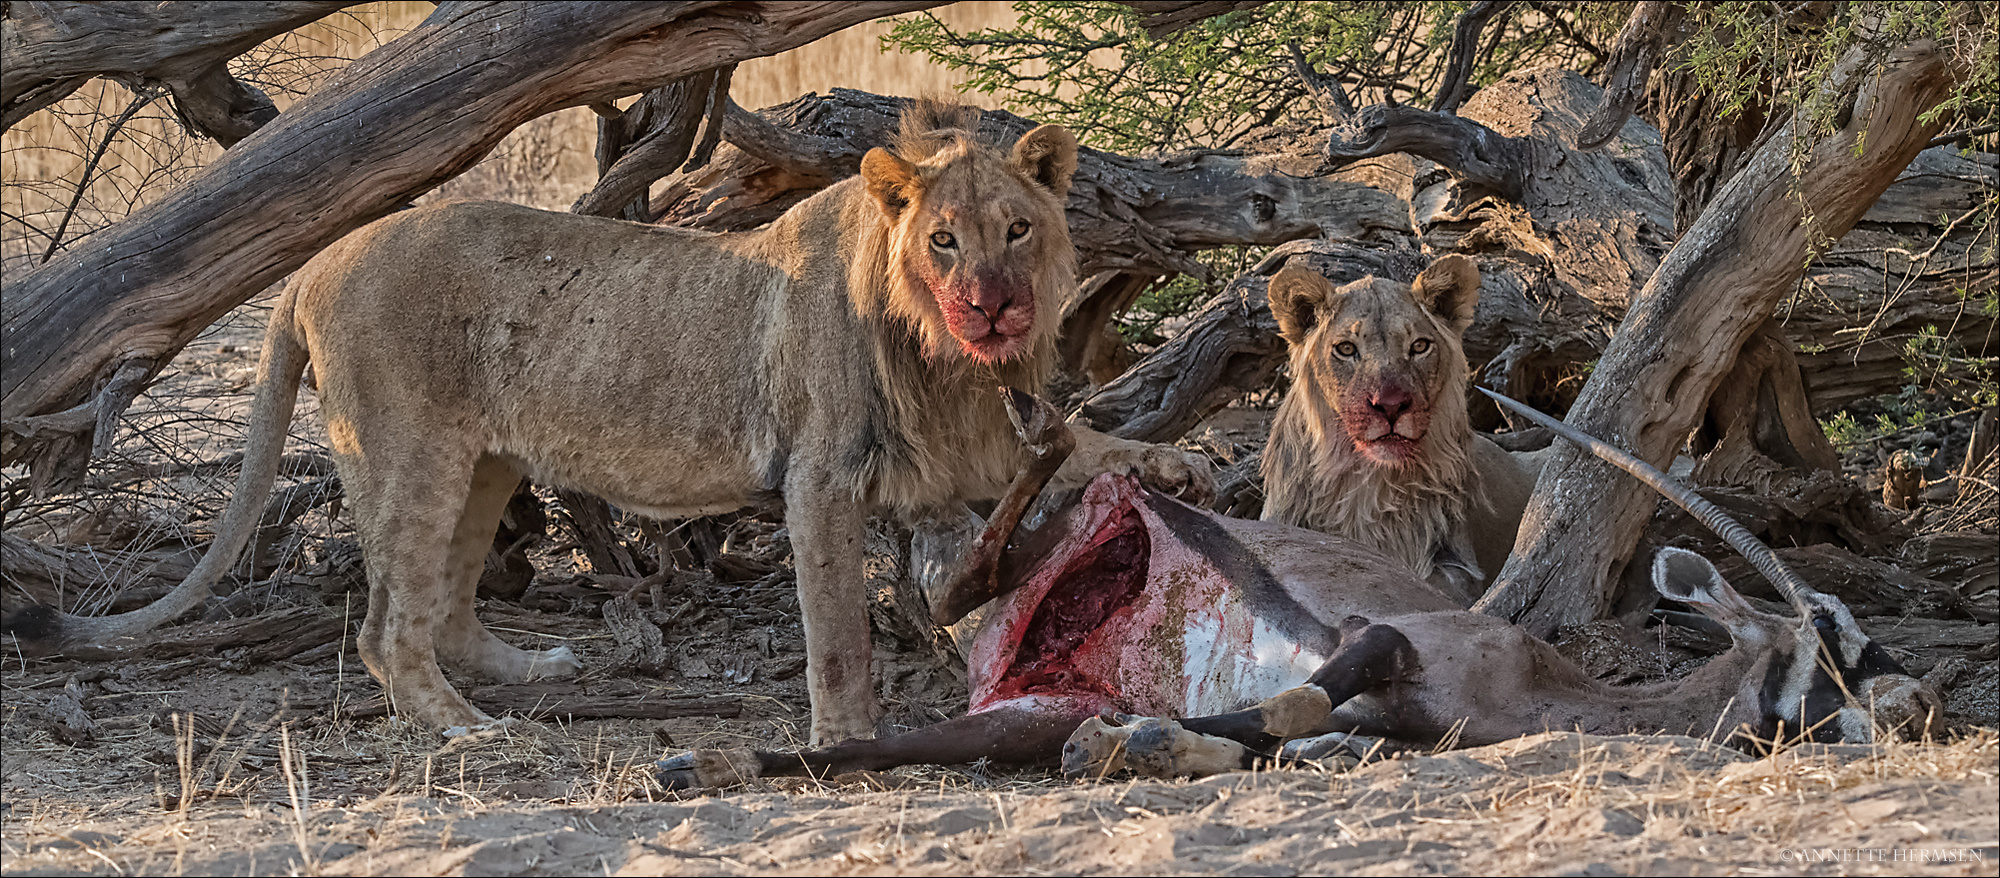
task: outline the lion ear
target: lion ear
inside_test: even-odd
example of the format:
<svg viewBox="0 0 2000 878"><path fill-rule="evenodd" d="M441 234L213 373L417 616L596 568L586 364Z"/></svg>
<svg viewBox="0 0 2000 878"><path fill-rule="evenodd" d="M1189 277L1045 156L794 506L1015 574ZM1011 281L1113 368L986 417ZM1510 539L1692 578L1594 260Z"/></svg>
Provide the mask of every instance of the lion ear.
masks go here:
<svg viewBox="0 0 2000 878"><path fill-rule="evenodd" d="M869 150L862 160L860 171L868 190L886 216L895 220L912 201L920 182L917 166L880 147Z"/></svg>
<svg viewBox="0 0 2000 878"><path fill-rule="evenodd" d="M1473 321L1479 295L1480 273L1476 263L1464 255L1452 254L1438 259L1421 273L1414 284L1413 293L1420 304L1450 324L1456 332L1463 333Z"/></svg>
<svg viewBox="0 0 2000 878"><path fill-rule="evenodd" d="M1330 282L1320 274L1299 266L1287 265L1270 280L1267 291L1272 311L1278 322L1282 336L1294 347L1302 346L1317 323L1319 312L1330 303L1335 292Z"/></svg>
<svg viewBox="0 0 2000 878"><path fill-rule="evenodd" d="M1073 135L1062 126L1045 123L1023 135L1013 148L1011 158L1016 167L1035 180L1061 200L1067 198L1072 176L1077 167L1077 144Z"/></svg>

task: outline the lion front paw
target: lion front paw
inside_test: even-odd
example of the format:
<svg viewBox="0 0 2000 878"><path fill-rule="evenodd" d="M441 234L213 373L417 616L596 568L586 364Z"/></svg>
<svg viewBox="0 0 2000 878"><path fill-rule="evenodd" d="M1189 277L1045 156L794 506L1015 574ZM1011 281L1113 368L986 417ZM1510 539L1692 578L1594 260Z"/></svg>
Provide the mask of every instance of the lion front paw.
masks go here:
<svg viewBox="0 0 2000 878"><path fill-rule="evenodd" d="M1218 489L1212 466L1204 455L1185 451L1170 445L1152 445L1142 453L1135 467L1142 483L1153 490L1173 495L1193 505L1201 506L1213 499Z"/></svg>

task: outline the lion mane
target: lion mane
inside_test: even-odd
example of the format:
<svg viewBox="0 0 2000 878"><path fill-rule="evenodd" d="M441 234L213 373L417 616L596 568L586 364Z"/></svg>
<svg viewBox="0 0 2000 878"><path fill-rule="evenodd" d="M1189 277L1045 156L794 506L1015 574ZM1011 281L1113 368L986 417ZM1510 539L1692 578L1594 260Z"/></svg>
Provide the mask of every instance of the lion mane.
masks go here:
<svg viewBox="0 0 2000 878"><path fill-rule="evenodd" d="M1466 399L1469 371L1461 340L1478 300L1479 273L1469 258L1453 255L1436 260L1411 286L1370 276L1336 289L1319 273L1288 265L1268 285L1272 308L1290 348L1291 388L1276 414L1261 464L1266 496L1263 518L1365 541L1399 560L1468 605L1506 557L1532 482L1506 452L1471 430Z"/></svg>

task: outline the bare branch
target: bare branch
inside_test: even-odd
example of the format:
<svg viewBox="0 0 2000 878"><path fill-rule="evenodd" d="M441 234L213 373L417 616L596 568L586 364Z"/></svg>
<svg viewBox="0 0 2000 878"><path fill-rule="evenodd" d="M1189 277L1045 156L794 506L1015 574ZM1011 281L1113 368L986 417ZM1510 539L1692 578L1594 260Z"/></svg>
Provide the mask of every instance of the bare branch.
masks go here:
<svg viewBox="0 0 2000 878"><path fill-rule="evenodd" d="M8 4L8 14L0 23L0 40L7 48L7 62L0 71L0 128L10 128L29 115L62 99L93 76L113 78L138 90L149 80L167 84L190 124L228 145L260 125L270 101L260 92L229 77L225 62L262 42L355 3L351 0L316 0L312 2L264 2L260 3L44 2Z"/></svg>
<svg viewBox="0 0 2000 878"><path fill-rule="evenodd" d="M1408 153L1430 159L1452 171L1459 179L1484 186L1510 200L1520 200L1524 189L1528 147L1524 139L1506 137L1483 125L1458 116L1393 104L1377 104L1359 110L1348 123L1331 130L1326 154L1337 166L1366 158L1395 153Z"/></svg>
<svg viewBox="0 0 2000 878"><path fill-rule="evenodd" d="M624 112L611 117L600 113L597 152L600 180L573 205L572 213L620 217L635 221L650 221L653 213L646 200L649 185L689 163L699 144L720 139L719 125L710 123L706 138L699 140L704 122L713 119L726 96L727 84L732 66L697 73L649 91Z"/></svg>
<svg viewBox="0 0 2000 878"><path fill-rule="evenodd" d="M1663 56L1672 35L1684 14L1679 5L1661 0L1647 0L1636 5L1611 52L1604 78L1605 99L1579 133L1577 149L1596 149L1611 141L1622 128L1642 96L1653 68Z"/></svg>
<svg viewBox="0 0 2000 878"><path fill-rule="evenodd" d="M1125 4L1144 14L1141 25L1156 39L1168 36L1195 23L1221 14L1248 9L1263 5L1266 0L1125 0Z"/></svg>
<svg viewBox="0 0 2000 878"><path fill-rule="evenodd" d="M1499 0L1479 0L1459 15L1455 22L1453 41L1444 79L1440 85L1430 110L1439 113L1453 113L1470 93L1470 79L1477 53L1480 34L1491 19L1510 4Z"/></svg>
<svg viewBox="0 0 2000 878"><path fill-rule="evenodd" d="M1353 116L1355 109L1337 78L1324 76L1314 69L1296 41L1287 41L1286 46L1292 59L1295 70L1308 93L1312 95L1327 120L1336 125Z"/></svg>
<svg viewBox="0 0 2000 878"><path fill-rule="evenodd" d="M48 245L41 258L40 263L46 263L60 247L65 232L91 182L94 172L116 137L133 116L157 97L155 93L141 92L136 94L125 110L107 128L98 146L89 157L80 172L72 197L63 214L54 233L48 236Z"/></svg>

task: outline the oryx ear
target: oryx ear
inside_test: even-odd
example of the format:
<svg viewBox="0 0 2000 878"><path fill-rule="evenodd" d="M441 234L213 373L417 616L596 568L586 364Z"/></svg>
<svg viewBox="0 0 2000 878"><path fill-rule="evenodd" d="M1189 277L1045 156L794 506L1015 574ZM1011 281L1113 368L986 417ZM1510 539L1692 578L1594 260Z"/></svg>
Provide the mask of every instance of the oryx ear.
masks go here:
<svg viewBox="0 0 2000 878"><path fill-rule="evenodd" d="M1269 280L1267 291L1271 309L1287 342L1294 347L1302 347L1336 293L1330 281L1316 272L1298 265L1287 265Z"/></svg>
<svg viewBox="0 0 2000 878"><path fill-rule="evenodd" d="M1479 295L1480 275L1477 263L1463 255L1451 254L1436 260L1420 274L1413 287L1413 293L1419 304L1447 322L1457 332L1462 334L1472 323Z"/></svg>
<svg viewBox="0 0 2000 878"><path fill-rule="evenodd" d="M1663 547L1655 555L1652 572L1654 588L1664 597L1692 605L1733 632L1754 610L1727 582L1707 559L1692 551L1673 547Z"/></svg>
<svg viewBox="0 0 2000 878"><path fill-rule="evenodd" d="M1045 123L1026 133L1013 147L1011 160L1018 168L1056 196L1059 201L1067 199L1072 176L1078 165L1078 149L1075 137L1062 126Z"/></svg>
<svg viewBox="0 0 2000 878"><path fill-rule="evenodd" d="M895 220L913 200L920 184L920 177L916 166L885 149L873 147L862 159L860 171L869 192L886 216Z"/></svg>

